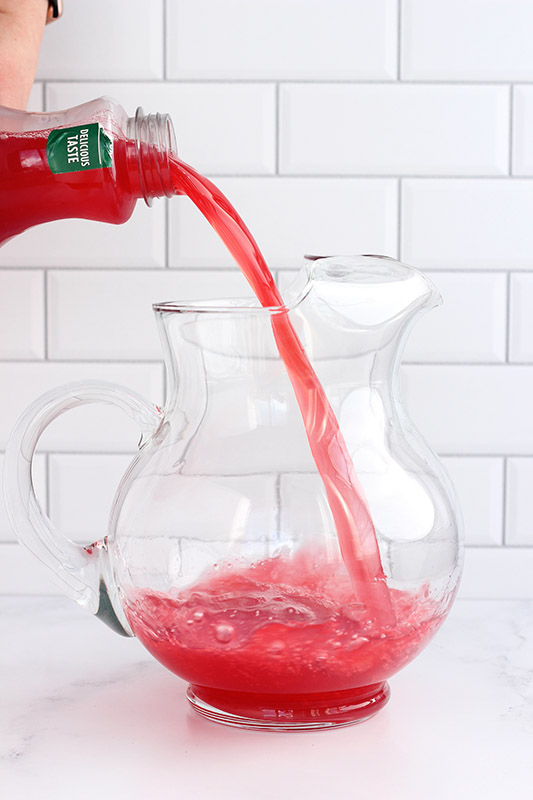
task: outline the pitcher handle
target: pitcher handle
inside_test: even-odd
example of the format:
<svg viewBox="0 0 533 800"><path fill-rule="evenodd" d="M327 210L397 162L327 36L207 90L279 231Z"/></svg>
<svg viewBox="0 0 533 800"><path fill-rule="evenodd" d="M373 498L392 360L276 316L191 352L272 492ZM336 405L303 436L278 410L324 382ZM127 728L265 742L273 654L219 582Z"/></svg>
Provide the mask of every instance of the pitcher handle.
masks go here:
<svg viewBox="0 0 533 800"><path fill-rule="evenodd" d="M7 446L4 461L4 497L9 520L20 542L47 567L55 584L69 597L95 614L120 634L133 635L118 601L116 585L110 573L109 561L105 538L93 547L85 547L75 543L57 529L42 511L35 495L32 474L32 466L37 442L48 425L64 412L84 404L102 402L118 406L139 425L142 433L139 446L143 445L146 434L154 434L163 420L162 410L148 404L137 394L116 384L103 382L81 381L58 387L44 394L26 409L16 424Z"/></svg>

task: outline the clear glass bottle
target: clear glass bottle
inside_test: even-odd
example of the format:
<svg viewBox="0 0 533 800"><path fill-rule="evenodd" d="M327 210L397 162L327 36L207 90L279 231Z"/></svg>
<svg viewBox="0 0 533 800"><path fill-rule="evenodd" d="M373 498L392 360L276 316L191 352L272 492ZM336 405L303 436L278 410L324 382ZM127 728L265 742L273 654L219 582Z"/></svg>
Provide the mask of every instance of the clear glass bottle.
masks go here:
<svg viewBox="0 0 533 800"><path fill-rule="evenodd" d="M172 122L168 114L145 115L142 109L138 107L135 117L129 117L123 108L111 98L103 97L64 111L48 113L32 113L0 107L0 244L34 225L63 218L84 218L119 224L129 220L138 199L143 198L149 206L155 198L175 195L170 176L170 156L176 153L176 140Z"/></svg>

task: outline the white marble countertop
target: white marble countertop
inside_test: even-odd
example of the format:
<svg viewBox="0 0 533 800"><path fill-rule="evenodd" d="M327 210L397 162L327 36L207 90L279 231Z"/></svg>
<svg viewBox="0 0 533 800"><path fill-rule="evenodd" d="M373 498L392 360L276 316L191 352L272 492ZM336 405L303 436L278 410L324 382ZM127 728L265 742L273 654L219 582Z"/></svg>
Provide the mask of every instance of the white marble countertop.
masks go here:
<svg viewBox="0 0 533 800"><path fill-rule="evenodd" d="M268 734L225 728L200 718L187 704L184 683L153 660L137 641L120 638L66 599L49 597L0 598L0 709L0 783L2 796L11 800L83 800L91 798L139 800L154 797L264 800L366 798L404 800L444 800L512 797L516 800L531 800L533 793L533 601L459 600L442 630L422 655L391 681L391 703L370 721L350 727L317 732Z"/></svg>

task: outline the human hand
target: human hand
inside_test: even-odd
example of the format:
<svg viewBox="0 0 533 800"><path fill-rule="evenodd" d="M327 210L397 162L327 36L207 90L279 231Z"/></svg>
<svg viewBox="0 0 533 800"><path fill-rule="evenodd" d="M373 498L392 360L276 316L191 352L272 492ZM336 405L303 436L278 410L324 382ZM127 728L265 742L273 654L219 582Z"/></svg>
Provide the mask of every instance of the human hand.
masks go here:
<svg viewBox="0 0 533 800"><path fill-rule="evenodd" d="M25 110L34 79L44 27L48 19L49 11L49 0L0 0L0 105Z"/></svg>

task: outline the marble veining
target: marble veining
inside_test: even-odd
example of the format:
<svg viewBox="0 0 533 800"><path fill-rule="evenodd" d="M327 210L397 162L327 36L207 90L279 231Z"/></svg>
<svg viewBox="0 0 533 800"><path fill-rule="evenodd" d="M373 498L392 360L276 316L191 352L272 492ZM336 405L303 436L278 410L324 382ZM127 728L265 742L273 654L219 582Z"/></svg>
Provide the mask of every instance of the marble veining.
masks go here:
<svg viewBox="0 0 533 800"><path fill-rule="evenodd" d="M450 800L454 798L499 798L508 795L517 800L530 800L533 775L533 601L459 600L436 638L419 658L391 680L392 702L375 718L358 726L325 732L268 734L222 728L197 717L185 701L185 683L158 665L136 640L124 640L65 599L54 597L0 597L0 634L3 645L0 660L0 787L9 800L51 800L124 797L142 800L158 792L196 798L292 798L296 792L307 800L329 796L349 800L362 792L377 798Z"/></svg>

